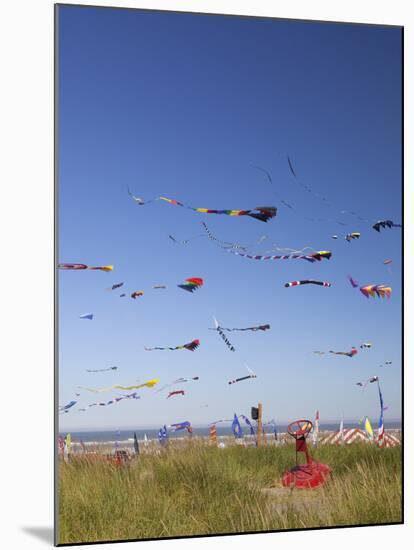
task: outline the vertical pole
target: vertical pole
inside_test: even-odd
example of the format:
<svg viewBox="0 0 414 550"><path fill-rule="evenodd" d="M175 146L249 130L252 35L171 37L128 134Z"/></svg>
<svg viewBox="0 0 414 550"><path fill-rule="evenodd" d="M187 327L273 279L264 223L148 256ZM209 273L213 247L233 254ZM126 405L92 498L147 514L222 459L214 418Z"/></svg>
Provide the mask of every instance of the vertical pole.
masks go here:
<svg viewBox="0 0 414 550"><path fill-rule="evenodd" d="M262 416L262 405L260 402L258 405L258 418L257 437L257 446L260 447L262 442Z"/></svg>

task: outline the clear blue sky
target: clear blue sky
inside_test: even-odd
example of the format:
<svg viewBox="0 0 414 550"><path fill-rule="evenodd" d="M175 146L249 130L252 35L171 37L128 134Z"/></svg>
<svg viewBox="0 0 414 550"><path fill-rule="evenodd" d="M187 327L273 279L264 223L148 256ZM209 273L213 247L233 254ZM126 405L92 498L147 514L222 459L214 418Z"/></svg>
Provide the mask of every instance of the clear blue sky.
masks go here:
<svg viewBox="0 0 414 550"><path fill-rule="evenodd" d="M338 210L354 210L372 222L382 218L401 222L401 30L393 28L63 6L59 10L59 261L97 265L114 264L113 273L61 271L59 275L59 351L60 405L74 398L77 385L101 387L118 383L127 385L159 376L162 384L179 377L200 376L200 381L181 385L187 396L165 400L166 394L143 388L141 399L79 413L76 409L98 400L109 400L115 392L96 395L84 391L73 411L60 417L60 429L121 429L189 420L196 424L251 411L250 406L262 401L265 416L282 422L321 413L321 421L352 420L367 414L377 423L379 413L378 396L373 384L363 394L354 383L379 374L387 410L385 420L401 418L401 229L378 232ZM201 220L222 240L250 243L267 234L257 253L273 244L299 249L307 245L334 253L331 260L313 264L304 261L256 262L227 253L203 237L185 246L174 244L167 235L183 239L202 233ZM243 209L275 204L278 217L265 224L250 218L204 215L160 202L138 207L127 194L127 185L138 196L148 199L163 195L196 207ZM237 353L230 353L216 332L211 331L213 314L223 326L240 327L269 323L272 329L264 333L229 333ZM347 273L364 283L388 283L394 288L391 300L367 299L348 284ZM347 350L368 340L374 348L353 358L313 355L314 350ZM202 340L198 351L144 352L144 346L180 345L195 338ZM285 156L289 154L299 179L336 205L332 209L302 189L289 172ZM284 289L285 281L312 278L333 282L331 289L313 286ZM205 287L191 295L175 287L189 276L203 276ZM123 280L125 291L144 290L145 295L135 301L104 289ZM245 362L257 373L257 379L228 386L228 380L245 374ZM341 219L350 225L305 221L305 217ZM361 240L348 243L342 238L347 231L362 231ZM273 185L250 165L257 164L272 173ZM84 371L115 366L118 371L93 375ZM274 191L296 207L294 212L280 204ZM94 312L94 321L79 320L80 313ZM168 290L151 290L156 283L167 284ZM377 366L389 359L394 363L388 370ZM390 269L382 264L387 257L394 261Z"/></svg>

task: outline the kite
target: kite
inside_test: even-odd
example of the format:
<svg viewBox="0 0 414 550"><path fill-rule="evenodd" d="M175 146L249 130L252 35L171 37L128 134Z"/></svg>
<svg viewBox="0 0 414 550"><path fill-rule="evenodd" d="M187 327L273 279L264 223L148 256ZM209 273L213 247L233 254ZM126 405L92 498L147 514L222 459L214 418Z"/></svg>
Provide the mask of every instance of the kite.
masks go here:
<svg viewBox="0 0 414 550"><path fill-rule="evenodd" d="M269 324L264 324L266 325L261 325L243 328L227 328L221 327L219 328L223 331L254 331L252 332L259 331L265 331L271 328ZM211 328L208 330L217 330L217 328Z"/></svg>
<svg viewBox="0 0 414 550"><path fill-rule="evenodd" d="M134 196L130 191L129 187L128 189L128 193L129 195L134 201L137 205L142 205L146 204L150 202L153 202L153 200L148 201L144 201L142 198Z"/></svg>
<svg viewBox="0 0 414 550"><path fill-rule="evenodd" d="M270 256L258 255L251 255L231 250L228 251L234 254L242 256L250 259L259 260L275 260L298 259L304 259L312 263L316 261L320 261L323 259L330 259L333 253L329 251L319 251L314 253L306 254L299 254L277 255Z"/></svg>
<svg viewBox="0 0 414 550"><path fill-rule="evenodd" d="M61 412L65 412L67 411L77 403L77 401L70 401L69 403L63 406L59 407L59 409Z"/></svg>
<svg viewBox="0 0 414 550"><path fill-rule="evenodd" d="M201 222L201 223L207 234L208 238L214 242L219 246L224 249L237 248L244 250L246 250L246 247L242 246L242 245L230 242L224 241L221 240L215 237L211 232L205 222Z"/></svg>
<svg viewBox="0 0 414 550"><path fill-rule="evenodd" d="M142 291L133 291L135 292L131 293L131 299L132 297L135 301L136 298L144 295L144 292Z"/></svg>
<svg viewBox="0 0 414 550"><path fill-rule="evenodd" d="M379 367L388 366L392 364L392 361L386 361L383 366L382 364L378 366L381 366Z"/></svg>
<svg viewBox="0 0 414 550"><path fill-rule="evenodd" d="M173 347L157 347L149 348L145 347L143 348L147 351L160 350L170 350L174 351L175 350L186 349L190 351L194 351L199 347L200 343L201 342L197 339L196 339L186 344Z"/></svg>
<svg viewBox="0 0 414 550"><path fill-rule="evenodd" d="M166 399L167 399L175 395L185 395L185 391L183 390L175 390L171 392L169 392L169 393Z"/></svg>
<svg viewBox="0 0 414 550"><path fill-rule="evenodd" d="M371 227L378 232L382 231L381 230L381 229L397 227L400 228L403 226L400 224L396 224L391 220L379 220Z"/></svg>
<svg viewBox="0 0 414 550"><path fill-rule="evenodd" d="M387 297L388 299L391 297L392 289L390 286L386 286L382 284L378 285L374 285L370 284L372 285L367 285L363 286L359 289L362 294L368 298L377 296L381 298Z"/></svg>
<svg viewBox="0 0 414 550"><path fill-rule="evenodd" d="M356 385L362 387L363 389L364 392L365 390L365 389L368 384L368 383L372 383L379 382L379 377L377 376L375 376L368 379L363 383L364 382L357 382Z"/></svg>
<svg viewBox="0 0 414 550"><path fill-rule="evenodd" d="M119 288L123 286L124 284L124 282L120 282L122 283L118 283L114 284L109 288L106 290L114 290Z"/></svg>
<svg viewBox="0 0 414 550"><path fill-rule="evenodd" d="M270 219L276 216L277 210L274 206L263 206L248 210L217 210L202 208L198 208L187 206L180 202L174 199L169 199L165 197L159 197L159 200L162 200L174 205L183 207L200 213L213 214L219 214L233 216L247 216L251 217L260 221L266 222Z"/></svg>
<svg viewBox="0 0 414 550"><path fill-rule="evenodd" d="M173 386L177 384L185 383L191 381L195 381L199 380L199 376L196 376L189 379L183 378L181 378L177 379L168 384L166 384L156 391L159 392L160 392L164 390L169 387Z"/></svg>
<svg viewBox="0 0 414 550"><path fill-rule="evenodd" d="M287 159L290 170L293 176L296 178L296 174L294 170L289 156L287 156Z"/></svg>
<svg viewBox="0 0 414 550"><path fill-rule="evenodd" d="M229 349L231 351L235 352L235 348L234 347L227 338L223 331L223 330L219 325L217 320L213 317L215 325L215 329L212 329L217 331Z"/></svg>
<svg viewBox="0 0 414 550"><path fill-rule="evenodd" d="M244 380L257 378L257 376L246 364L246 368L249 373L250 374L233 380L231 380L227 383L230 385Z"/></svg>
<svg viewBox="0 0 414 550"><path fill-rule="evenodd" d="M356 385L362 387L365 385L361 382L357 382Z"/></svg>
<svg viewBox="0 0 414 550"><path fill-rule="evenodd" d="M158 284L160 285L155 285L154 284L153 289L166 289L167 287L168 286L164 285Z"/></svg>
<svg viewBox="0 0 414 550"><path fill-rule="evenodd" d="M349 352L335 351L330 350L329 353L338 355L342 355L347 356L351 358L357 354L358 352L356 348L354 346Z"/></svg>
<svg viewBox="0 0 414 550"><path fill-rule="evenodd" d="M357 286L359 285L358 281L357 281L350 276L348 274L348 279L353 288L359 287Z"/></svg>
<svg viewBox="0 0 414 550"><path fill-rule="evenodd" d="M84 319L93 320L94 315L91 313L87 314L83 314L79 316L80 319Z"/></svg>
<svg viewBox="0 0 414 550"><path fill-rule="evenodd" d="M127 295L124 293L119 296L120 297L124 297Z"/></svg>
<svg viewBox="0 0 414 550"><path fill-rule="evenodd" d="M370 440L373 440L374 436L372 427L368 417L365 417L365 430Z"/></svg>
<svg viewBox="0 0 414 550"><path fill-rule="evenodd" d="M188 421L182 421L184 422L172 424L167 427L172 428L173 428L175 432L186 429L191 433L190 430L190 428L192 432L191 425L191 423Z"/></svg>
<svg viewBox="0 0 414 550"><path fill-rule="evenodd" d="M314 354L323 355L327 353L323 351L322 351L315 351L313 352Z"/></svg>
<svg viewBox="0 0 414 550"><path fill-rule="evenodd" d="M101 406L107 406L120 402L121 400L128 399L140 399L140 396L135 392L133 392L133 393L114 398L106 402L98 402L89 404L88 407Z"/></svg>
<svg viewBox="0 0 414 550"><path fill-rule="evenodd" d="M351 232L353 233L348 233L345 237L346 241L349 242L354 239L359 239L361 235L361 233L357 232Z"/></svg>
<svg viewBox="0 0 414 550"><path fill-rule="evenodd" d="M361 293L368 298L377 296L382 298L386 297L391 298L392 288L383 284L378 284L376 285L372 284L359 287ZM353 288L358 288L359 283L350 276L348 276L348 280L349 280Z"/></svg>
<svg viewBox="0 0 414 550"><path fill-rule="evenodd" d="M79 388L95 393L99 393L109 391L113 389L127 390L131 390L138 389L145 387L151 388L155 386L155 385L159 383L159 379L153 379L141 384L128 386L114 385L109 387L103 388L98 388L98 389L79 386Z"/></svg>
<svg viewBox="0 0 414 550"><path fill-rule="evenodd" d="M336 240L337 238L338 240L338 236L336 235L332 235L332 237L331 238Z"/></svg>
<svg viewBox="0 0 414 550"><path fill-rule="evenodd" d="M289 282L284 285L286 287L292 287L301 285L312 284L321 286L326 287L331 287L332 285L331 283L322 281L312 280L301 280L299 281L295 281Z"/></svg>
<svg viewBox="0 0 414 550"><path fill-rule="evenodd" d="M192 293L193 292L202 286L204 283L203 279L198 277L196 277L186 278L185 283L177 285L180 288L184 290L188 291Z"/></svg>
<svg viewBox="0 0 414 550"><path fill-rule="evenodd" d="M384 260L383 264L386 265L387 265L391 264L393 260L391 259L388 259Z"/></svg>
<svg viewBox="0 0 414 550"><path fill-rule="evenodd" d="M111 367L104 369L90 370L86 369L86 372L104 372L113 370L117 370L119 368L116 366L112 366L114 367Z"/></svg>
<svg viewBox="0 0 414 550"><path fill-rule="evenodd" d="M264 173L266 176L270 184L273 184L273 181L269 172L261 167L256 165L251 164L252 167L257 169Z"/></svg>
<svg viewBox="0 0 414 550"><path fill-rule="evenodd" d="M89 266L85 265L87 264L65 263L61 263L59 264L58 265L58 269L67 270L99 270L107 272L109 272L113 270L113 266L112 265L102 266L95 266L97 267Z"/></svg>
<svg viewBox="0 0 414 550"><path fill-rule="evenodd" d="M368 342L364 343L363 342L360 346L361 349L370 349L372 347L372 343Z"/></svg>

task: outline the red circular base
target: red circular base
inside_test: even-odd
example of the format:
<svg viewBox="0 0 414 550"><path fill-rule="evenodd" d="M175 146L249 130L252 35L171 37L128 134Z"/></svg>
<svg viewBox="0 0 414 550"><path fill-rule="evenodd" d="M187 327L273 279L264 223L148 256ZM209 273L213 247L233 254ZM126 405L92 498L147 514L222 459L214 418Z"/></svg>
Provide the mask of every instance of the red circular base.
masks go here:
<svg viewBox="0 0 414 550"><path fill-rule="evenodd" d="M332 470L328 465L316 462L308 464L299 465L284 473L282 477L282 484L286 487L294 487L302 489L312 489L323 485L328 478Z"/></svg>

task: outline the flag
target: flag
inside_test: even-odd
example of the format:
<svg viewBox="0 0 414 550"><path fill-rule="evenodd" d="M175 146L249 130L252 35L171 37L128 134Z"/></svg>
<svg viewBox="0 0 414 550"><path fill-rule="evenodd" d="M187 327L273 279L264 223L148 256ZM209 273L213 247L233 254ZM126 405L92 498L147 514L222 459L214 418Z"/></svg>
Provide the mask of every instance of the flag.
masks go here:
<svg viewBox="0 0 414 550"><path fill-rule="evenodd" d="M139 446L137 436L135 431L134 433L134 446L135 454L138 455L139 453Z"/></svg>
<svg viewBox="0 0 414 550"><path fill-rule="evenodd" d="M162 446L166 446L168 442L168 435L166 425L165 425L159 430L158 437L159 441Z"/></svg>
<svg viewBox="0 0 414 550"><path fill-rule="evenodd" d="M215 424L209 427L210 443L213 444L217 445L217 432Z"/></svg>
<svg viewBox="0 0 414 550"><path fill-rule="evenodd" d="M342 415L340 423L340 426L339 431L341 444L344 444L344 430L343 415Z"/></svg>
<svg viewBox="0 0 414 550"><path fill-rule="evenodd" d="M372 441L374 436L372 427L368 417L366 415L365 420L365 430L369 439L370 440Z"/></svg>
<svg viewBox="0 0 414 550"><path fill-rule="evenodd" d="M253 435L254 437L255 433L254 428L249 419L244 415L240 415L240 416L245 422L248 427L249 427L250 431L250 435Z"/></svg>
<svg viewBox="0 0 414 550"><path fill-rule="evenodd" d="M315 421L312 436L312 442L315 447L316 447L318 442L319 426L319 410L317 410L316 413L315 417Z"/></svg>
<svg viewBox="0 0 414 550"><path fill-rule="evenodd" d="M377 440L378 446L382 447L384 443L384 426L383 419L384 407L382 395L379 383L378 385L379 396L380 404L380 417L378 427L378 433Z"/></svg>
<svg viewBox="0 0 414 550"><path fill-rule="evenodd" d="M232 424L232 430L235 438L242 438L243 436L243 434L242 429L237 416L235 412L234 414L234 418Z"/></svg>

